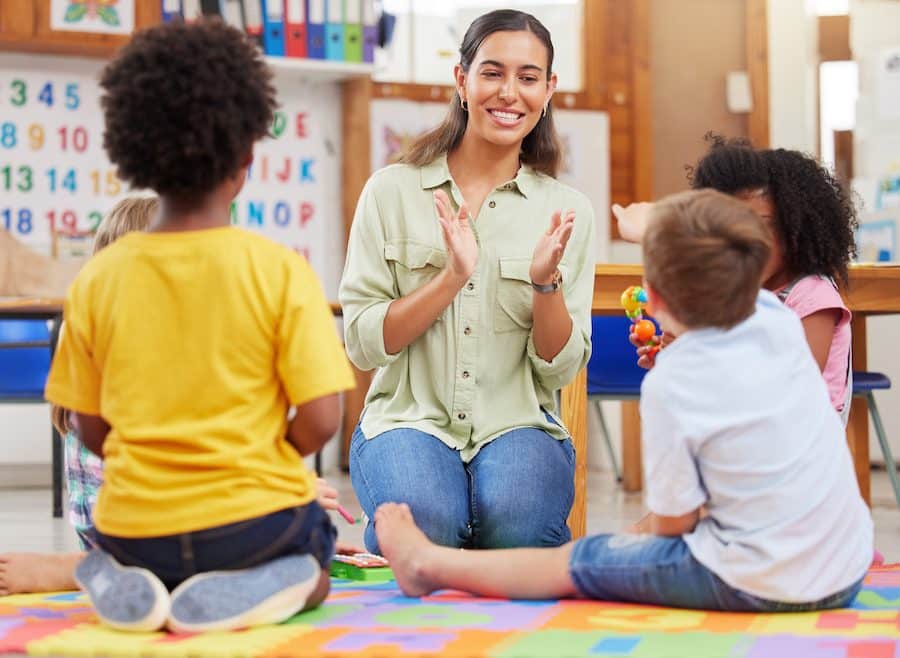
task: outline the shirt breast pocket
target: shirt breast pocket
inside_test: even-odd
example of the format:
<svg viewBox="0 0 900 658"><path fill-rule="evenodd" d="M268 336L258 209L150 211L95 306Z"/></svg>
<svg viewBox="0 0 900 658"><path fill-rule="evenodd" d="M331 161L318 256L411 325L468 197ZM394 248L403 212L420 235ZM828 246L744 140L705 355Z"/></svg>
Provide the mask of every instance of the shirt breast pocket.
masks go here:
<svg viewBox="0 0 900 658"><path fill-rule="evenodd" d="M533 323L532 314L532 291L530 273L531 258L500 258L499 263L499 275L494 316L494 329L496 333L516 331L526 331L530 329Z"/></svg>
<svg viewBox="0 0 900 658"><path fill-rule="evenodd" d="M385 259L394 264L395 279L400 296L406 296L420 288L436 276L446 266L446 254L435 246L408 240L393 240L385 243Z"/></svg>

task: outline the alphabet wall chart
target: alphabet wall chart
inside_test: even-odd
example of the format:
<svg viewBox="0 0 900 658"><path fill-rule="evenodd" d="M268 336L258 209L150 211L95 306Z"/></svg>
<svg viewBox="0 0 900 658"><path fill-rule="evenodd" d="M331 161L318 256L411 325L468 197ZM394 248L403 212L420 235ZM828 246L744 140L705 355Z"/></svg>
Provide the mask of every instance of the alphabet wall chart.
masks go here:
<svg viewBox="0 0 900 658"><path fill-rule="evenodd" d="M103 129L97 80L104 63L89 59L0 54L0 226L24 243L43 253L51 253L53 233L68 234L94 231L105 213L130 190L121 182L103 150ZM232 206L231 223L259 232L306 256L322 279L327 294L334 299L342 264L343 236L340 201L340 90L334 83L308 85L284 72L275 75L280 105L268 137L257 145L246 185Z"/></svg>

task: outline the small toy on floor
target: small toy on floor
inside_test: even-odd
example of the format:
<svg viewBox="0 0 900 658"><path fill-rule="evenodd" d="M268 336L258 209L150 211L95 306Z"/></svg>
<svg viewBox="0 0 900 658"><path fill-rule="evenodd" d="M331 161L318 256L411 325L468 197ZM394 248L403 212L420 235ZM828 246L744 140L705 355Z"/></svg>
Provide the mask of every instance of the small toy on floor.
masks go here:
<svg viewBox="0 0 900 658"><path fill-rule="evenodd" d="M330 573L333 577L364 581L384 581L393 579L393 574L386 559L380 556L369 553L357 553L350 555L335 555L331 564Z"/></svg>

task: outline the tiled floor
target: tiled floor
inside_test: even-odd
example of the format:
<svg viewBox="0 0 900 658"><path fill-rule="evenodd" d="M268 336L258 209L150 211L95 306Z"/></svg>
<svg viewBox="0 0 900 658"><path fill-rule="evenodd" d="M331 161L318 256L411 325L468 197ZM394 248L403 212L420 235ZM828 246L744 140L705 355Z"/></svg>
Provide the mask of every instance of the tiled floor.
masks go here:
<svg viewBox="0 0 900 658"><path fill-rule="evenodd" d="M46 489L0 489L0 552L15 551L37 551L44 552L77 550L77 542L67 521L63 519L52 519L50 513L50 491ZM642 515L642 494L624 494L608 472L594 471L589 474L588 507L588 533L615 532ZM875 522L876 545L889 562L900 562L900 510L895 502L888 478L884 471L874 471L873 476L873 515ZM329 473L325 476L339 489L343 505L355 516L359 516L360 509L352 490L348 476L341 473ZM333 515L342 541L362 544L362 524L350 525L338 516Z"/></svg>

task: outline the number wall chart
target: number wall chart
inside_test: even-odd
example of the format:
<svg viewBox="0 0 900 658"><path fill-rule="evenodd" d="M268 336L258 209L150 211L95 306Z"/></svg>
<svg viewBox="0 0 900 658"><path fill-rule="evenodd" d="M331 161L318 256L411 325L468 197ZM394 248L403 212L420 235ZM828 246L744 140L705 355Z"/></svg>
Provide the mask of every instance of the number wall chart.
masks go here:
<svg viewBox="0 0 900 658"><path fill-rule="evenodd" d="M103 130L97 79L104 63L85 59L0 54L0 227L41 253L51 253L52 232L73 233L95 230L103 215L130 190L121 182L102 148ZM343 230L340 201L340 91L336 84L305 85L285 75L276 78L280 105L271 129L271 137L257 144L246 185L232 206L232 223L259 232L307 256L321 278L327 294L334 299L343 259Z"/></svg>

